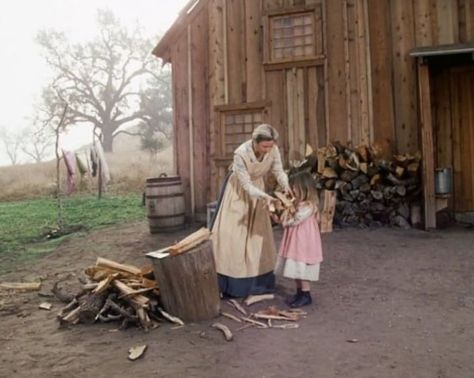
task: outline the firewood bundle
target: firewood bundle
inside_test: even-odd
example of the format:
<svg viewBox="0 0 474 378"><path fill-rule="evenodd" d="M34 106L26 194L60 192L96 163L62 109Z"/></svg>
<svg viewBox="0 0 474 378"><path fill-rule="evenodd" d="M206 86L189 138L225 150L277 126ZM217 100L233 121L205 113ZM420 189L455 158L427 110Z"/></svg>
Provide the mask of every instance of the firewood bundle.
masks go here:
<svg viewBox="0 0 474 378"><path fill-rule="evenodd" d="M157 282L154 277L152 268L148 266L141 268L130 265L122 264L99 257L95 265L88 267L85 271L87 280L78 294L63 294L56 284L52 292L61 300L69 303L58 313L58 319L61 324L68 324L121 321L122 328L132 325L140 326L146 330L157 326L157 319L156 314L160 313L158 305L158 298L159 294Z"/></svg>
<svg viewBox="0 0 474 378"><path fill-rule="evenodd" d="M419 171L421 156L417 154L410 154L396 155L390 160L382 158L382 151L376 146L368 147L363 145L353 148L339 144L325 146L309 154L304 161L294 164L289 173L306 169L313 174L316 187L320 190L335 190L337 197L337 201L334 222L339 225L363 225L367 226L388 225L393 225L405 228L410 226L410 216L412 208L419 206L421 190Z"/></svg>
<svg viewBox="0 0 474 378"><path fill-rule="evenodd" d="M281 220L285 219L294 215L296 211L295 202L295 198L278 191L276 191L273 193L276 200L270 204L269 211L275 215Z"/></svg>

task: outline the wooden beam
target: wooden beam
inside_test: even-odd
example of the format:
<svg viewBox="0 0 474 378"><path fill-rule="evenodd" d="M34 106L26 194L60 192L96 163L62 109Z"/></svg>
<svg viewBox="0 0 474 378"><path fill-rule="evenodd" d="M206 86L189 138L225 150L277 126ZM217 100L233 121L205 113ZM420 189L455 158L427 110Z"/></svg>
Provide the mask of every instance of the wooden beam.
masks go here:
<svg viewBox="0 0 474 378"><path fill-rule="evenodd" d="M422 175L423 181L424 207L424 221L426 230L436 228L436 204L434 182L434 161L433 138L431 106L430 91L430 77L429 66L423 63L420 57L418 64L418 84L420 107L420 122L423 162L423 171Z"/></svg>
<svg viewBox="0 0 474 378"><path fill-rule="evenodd" d="M191 40L192 36L191 29L191 25L187 25L187 59L188 81L188 108L189 142L189 170L191 198L191 216L194 217L195 209L195 188L194 165L194 142L193 119L193 108L192 101L193 103L192 86L192 45Z"/></svg>

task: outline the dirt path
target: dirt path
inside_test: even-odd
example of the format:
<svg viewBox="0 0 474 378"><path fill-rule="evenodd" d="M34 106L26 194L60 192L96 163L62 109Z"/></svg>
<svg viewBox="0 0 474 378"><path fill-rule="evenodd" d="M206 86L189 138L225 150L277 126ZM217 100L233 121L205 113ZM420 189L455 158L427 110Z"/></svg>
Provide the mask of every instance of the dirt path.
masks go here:
<svg viewBox="0 0 474 378"><path fill-rule="evenodd" d="M308 317L300 322L300 328L292 330L251 329L235 332L235 341L226 343L221 334L209 327L209 323L191 324L179 329L166 324L147 334L138 329L116 331L117 325L76 326L70 329L58 329L55 316L59 303L49 312L36 309L43 299L36 294L0 297L0 377L282 377L474 377L474 234L473 230L455 229L434 233L380 229L375 231L345 230L324 236L325 260L322 267L321 280L313 289L318 303L310 308ZM143 254L179 238L179 234L155 237L148 234L144 223L113 227L65 242L56 252L40 260L33 266L25 267L0 280L29 280L43 276L45 292L61 276L79 273L100 255L120 261L140 264L145 261ZM127 351L130 346L147 343L149 348L143 359L133 362L127 361ZM291 290L290 282L279 281L276 304L282 306L282 300ZM231 320L223 319L233 330L237 328ZM357 339L358 343L348 343L348 339Z"/></svg>

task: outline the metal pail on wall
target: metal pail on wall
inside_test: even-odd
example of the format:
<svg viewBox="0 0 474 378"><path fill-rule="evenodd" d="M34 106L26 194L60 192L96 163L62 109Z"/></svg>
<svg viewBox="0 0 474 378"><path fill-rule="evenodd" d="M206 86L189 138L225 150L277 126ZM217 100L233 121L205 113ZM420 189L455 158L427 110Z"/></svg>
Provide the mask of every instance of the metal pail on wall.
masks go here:
<svg viewBox="0 0 474 378"><path fill-rule="evenodd" d="M451 193L452 189L452 172L451 168L447 167L445 168L439 168L435 169L435 193L438 194L446 194Z"/></svg>

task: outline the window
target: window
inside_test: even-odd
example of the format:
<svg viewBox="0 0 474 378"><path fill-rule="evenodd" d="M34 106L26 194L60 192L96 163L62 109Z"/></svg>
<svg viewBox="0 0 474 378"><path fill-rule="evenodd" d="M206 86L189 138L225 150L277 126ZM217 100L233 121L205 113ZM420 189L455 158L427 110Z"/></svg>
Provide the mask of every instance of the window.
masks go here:
<svg viewBox="0 0 474 378"><path fill-rule="evenodd" d="M307 13L294 14L270 17L271 39L271 61L294 58L310 57L316 55L315 46L314 19L312 11Z"/></svg>
<svg viewBox="0 0 474 378"><path fill-rule="evenodd" d="M247 103L218 105L214 107L217 117L216 132L215 136L216 140L215 155L214 159L227 163L232 159L233 153L238 146L251 138L252 133L255 127L262 123L268 122L268 110L272 103L266 100Z"/></svg>
<svg viewBox="0 0 474 378"><path fill-rule="evenodd" d="M263 16L263 28L264 32L263 36L264 66L265 70L273 70L298 66L308 66L323 65L325 60L324 37L324 15L322 3L321 1L316 0L311 6L280 8L266 11Z"/></svg>
<svg viewBox="0 0 474 378"><path fill-rule="evenodd" d="M224 140L223 151L225 155L231 155L233 152L239 145L247 140L251 139L252 132L255 127L262 122L262 110L257 111L252 111L226 112L222 114L223 118L223 134Z"/></svg>

